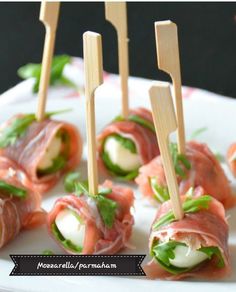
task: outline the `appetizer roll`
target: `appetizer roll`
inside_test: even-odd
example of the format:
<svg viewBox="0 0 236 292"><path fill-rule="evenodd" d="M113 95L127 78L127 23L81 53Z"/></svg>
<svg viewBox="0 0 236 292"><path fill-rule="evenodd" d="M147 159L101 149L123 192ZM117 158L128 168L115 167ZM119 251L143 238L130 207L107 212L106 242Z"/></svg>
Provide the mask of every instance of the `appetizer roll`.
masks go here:
<svg viewBox="0 0 236 292"><path fill-rule="evenodd" d="M137 176L139 167L147 163L157 155L159 154L159 149L157 144L154 126L152 118L151 112L143 108L139 108L131 111L127 121L118 117L104 129L98 137L98 142L99 164L102 169L107 171L112 175L125 180L132 180Z"/></svg>
<svg viewBox="0 0 236 292"><path fill-rule="evenodd" d="M223 205L211 196L203 195L204 191L200 187L195 190L195 196L186 196L182 198L185 215L183 220L175 221L170 201L163 203L159 209L151 229L149 245L150 252L152 259L145 267L145 271L148 277L161 279L176 280L188 277L218 279L227 276L230 272L230 267L228 245L228 226Z"/></svg>
<svg viewBox="0 0 236 292"><path fill-rule="evenodd" d="M46 213L40 209L41 199L40 194L28 188L23 184L28 181L22 171L15 168L15 164L8 159L4 157L0 157L0 248L9 242L17 236L21 229L26 229L33 228L42 224L46 222Z"/></svg>
<svg viewBox="0 0 236 292"><path fill-rule="evenodd" d="M186 155L179 155L177 152L177 144L171 144L171 152L179 185L180 193L183 195L192 187L202 186L206 192L221 202L225 208L230 208L235 204L236 200L232 193L229 182L219 162L206 144L201 144L194 141L186 143ZM139 187L144 197L150 199L152 203L162 203L170 198L169 197L166 180L162 163L161 157L159 156L146 165L140 168L139 175L135 180Z"/></svg>
<svg viewBox="0 0 236 292"><path fill-rule="evenodd" d="M73 125L63 122L50 119L51 114L47 114L47 119L41 122L36 122L34 114L29 114L25 115L17 115L12 118L1 126L0 131L0 154L9 158L14 161L26 172L33 184L35 189L39 191L40 193L48 190L53 187L63 173L68 170L73 169L80 161L82 150L82 143L80 135L78 131Z"/></svg>
<svg viewBox="0 0 236 292"><path fill-rule="evenodd" d="M78 188L75 193L58 199L48 216L48 228L51 235L56 241L67 253L74 254L114 254L128 245L128 241L131 235L134 220L130 210L133 205L134 198L132 190L117 186L113 186L111 182L107 181L100 187L99 195L95 197L88 194L86 187Z"/></svg>
<svg viewBox="0 0 236 292"><path fill-rule="evenodd" d="M233 143L229 148L227 154L228 165L229 165L231 171L235 178L236 176L236 143Z"/></svg>

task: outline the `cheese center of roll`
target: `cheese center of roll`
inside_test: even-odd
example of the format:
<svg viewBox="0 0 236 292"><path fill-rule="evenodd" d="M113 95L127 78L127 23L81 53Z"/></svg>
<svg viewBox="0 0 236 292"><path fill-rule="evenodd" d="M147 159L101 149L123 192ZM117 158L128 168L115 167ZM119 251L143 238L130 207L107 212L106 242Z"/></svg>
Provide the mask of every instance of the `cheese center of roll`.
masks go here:
<svg viewBox="0 0 236 292"><path fill-rule="evenodd" d="M170 262L173 266L181 268L190 268L199 264L208 258L207 254L200 251L195 250L191 250L188 248L190 247L178 245L174 250L175 258L173 259L169 259Z"/></svg>
<svg viewBox="0 0 236 292"><path fill-rule="evenodd" d="M58 157L61 151L62 143L61 137L59 137L55 136L52 140L50 144L46 150L38 165L38 169L42 170L51 167L53 164L53 160L57 157Z"/></svg>
<svg viewBox="0 0 236 292"><path fill-rule="evenodd" d="M108 137L106 140L104 147L105 152L108 154L110 159L112 163L120 167L122 170L127 171L131 171L136 169L140 167L141 165L141 161L140 157L137 153L133 153L128 149L126 148L113 137Z"/></svg>
<svg viewBox="0 0 236 292"><path fill-rule="evenodd" d="M64 210L60 212L57 216L55 220L55 223L62 236L67 240L69 240L75 245L81 247L83 247L85 235L85 226L83 223L82 219L73 211L69 209L64 209Z"/></svg>

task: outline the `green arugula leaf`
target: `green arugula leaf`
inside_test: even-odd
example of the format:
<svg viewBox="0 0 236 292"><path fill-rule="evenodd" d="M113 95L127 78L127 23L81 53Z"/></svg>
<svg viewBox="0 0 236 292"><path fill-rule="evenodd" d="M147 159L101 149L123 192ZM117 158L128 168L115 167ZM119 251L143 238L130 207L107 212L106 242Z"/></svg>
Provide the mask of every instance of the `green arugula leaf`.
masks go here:
<svg viewBox="0 0 236 292"><path fill-rule="evenodd" d="M174 251L176 247L180 245L185 246L187 245L181 242L172 241L161 243L157 241L155 241L151 249L151 256L155 258L162 267L169 272L173 274L179 274L190 270L194 268L195 268L195 266L188 268L181 268L174 266L170 263L170 259L174 259L175 255ZM201 247L201 248L197 250L206 253L209 259L209 260L214 256L216 256L219 260L217 264L218 269L219 268L223 268L225 265L224 260L220 251L218 247Z"/></svg>
<svg viewBox="0 0 236 292"><path fill-rule="evenodd" d="M72 187L74 187L75 194L79 196L83 194L95 200L100 214L104 223L108 228L112 228L115 218L115 214L117 207L118 209L118 204L114 201L108 198L106 198L106 195L110 194L113 190L109 188L100 187L99 189L99 193L97 195L93 195L89 194L88 183L87 181L82 182L78 182L76 177L76 180L74 180L74 185L72 185ZM73 182L73 178L71 175L72 180ZM70 186L71 187L71 183Z"/></svg>
<svg viewBox="0 0 236 292"><path fill-rule="evenodd" d="M174 259L175 255L174 251L176 247L180 245L185 246L187 245L181 242L172 241L161 243L159 243L158 240L153 243L151 250L151 256L155 258L162 267L169 272L173 274L179 274L190 270L194 268L195 268L195 266L188 268L181 268L174 266L170 263L170 259ZM207 255L209 260L215 255L218 259L217 268L223 268L225 265L223 257L218 247L214 246L210 246L212 247L202 247L197 250L200 251L206 254Z"/></svg>
<svg viewBox="0 0 236 292"><path fill-rule="evenodd" d="M28 79L32 77L33 77L37 78L40 74L41 67L37 64L30 63L26 65L19 68L17 72L18 76L22 78L23 79Z"/></svg>
<svg viewBox="0 0 236 292"><path fill-rule="evenodd" d="M209 208L209 203L211 202L212 198L212 197L208 195L204 195L195 199L188 198L183 204L183 211L186 213L194 213L200 211L198 210L207 209Z"/></svg>
<svg viewBox="0 0 236 292"><path fill-rule="evenodd" d="M208 130L208 128L206 127L201 127L203 128L196 129L190 136L190 140L194 139L204 132Z"/></svg>
<svg viewBox="0 0 236 292"><path fill-rule="evenodd" d="M108 228L112 228L115 218L115 213L118 206L116 202L103 196L104 195L99 194L96 198L97 204L99 211L104 223Z"/></svg>
<svg viewBox="0 0 236 292"><path fill-rule="evenodd" d="M206 254L210 260L213 256L216 256L218 259L217 267L219 268L223 268L225 265L223 257L221 252L218 247L213 246L209 247L202 247L198 250Z"/></svg>
<svg viewBox="0 0 236 292"><path fill-rule="evenodd" d="M95 197L89 194L89 190L88 181L82 181L84 182L75 183L75 188L74 192L75 192L77 196L79 196L83 194L88 195L86 196Z"/></svg>
<svg viewBox="0 0 236 292"><path fill-rule="evenodd" d="M152 177L151 179L150 177L150 184L154 194L154 198L160 203L162 203L168 200L169 200L169 194L168 187L163 187L157 184L157 180L156 177Z"/></svg>
<svg viewBox="0 0 236 292"><path fill-rule="evenodd" d="M21 117L18 117L12 121L12 123L1 131L0 134L0 148L4 148L8 146L9 145L14 145L18 138L22 137L25 133L30 124L35 120L35 115L33 114L28 114Z"/></svg>
<svg viewBox="0 0 236 292"><path fill-rule="evenodd" d="M112 123L115 122L120 122L125 121L125 118L123 116L119 115L120 116L116 116L112 121Z"/></svg>
<svg viewBox="0 0 236 292"><path fill-rule="evenodd" d="M194 213L199 211L203 209L208 209L209 207L209 202L210 202L212 198L210 196L206 195L205 195L195 199L188 198L183 204L183 209L184 213ZM169 224L175 221L176 220L174 216L173 211L169 211L169 212L162 216L153 226L153 230L157 230L161 227L165 225Z"/></svg>
<svg viewBox="0 0 236 292"><path fill-rule="evenodd" d="M76 183L78 183L81 176L80 172L76 171L72 171L70 172L65 176L64 181L64 187L67 192L71 193L75 191L76 187Z"/></svg>
<svg viewBox="0 0 236 292"><path fill-rule="evenodd" d="M56 111L50 112L45 113L45 117L47 118L51 118L51 117L56 115L65 113L70 112L73 110L70 108L68 109L64 109ZM36 117L35 118L36 120Z"/></svg>
<svg viewBox="0 0 236 292"><path fill-rule="evenodd" d="M132 171L126 175L122 176L116 176L116 178L118 181L122 181L127 182L134 180L138 175L139 174L139 170L137 169Z"/></svg>
<svg viewBox="0 0 236 292"><path fill-rule="evenodd" d="M93 198L96 199L97 197L98 196L89 194L89 188L87 179L86 181L79 182L76 178L76 180L74 180L74 186L73 191L77 192L76 193L76 195L81 196L79 195L84 194ZM112 191L112 189L110 188L99 187L99 191L98 195L105 196L108 194L110 194ZM77 174L79 174L78 172Z"/></svg>
<svg viewBox="0 0 236 292"><path fill-rule="evenodd" d="M175 169L176 174L180 176L181 178L185 178L186 176L185 170L186 171L191 169L191 164L187 158L184 154L180 154L178 153L177 144L175 143L170 143L170 150L171 154Z"/></svg>
<svg viewBox="0 0 236 292"><path fill-rule="evenodd" d="M81 253L83 249L83 247L79 246L77 246L74 244L69 240L65 239L61 233L60 232L55 223L52 223L51 228L53 234L58 241L60 241L65 248L73 251L79 253Z"/></svg>
<svg viewBox="0 0 236 292"><path fill-rule="evenodd" d="M128 120L136 122L138 124L139 124L144 127L147 128L153 132L156 133L155 131L155 127L153 123L137 115L130 115L128 118Z"/></svg>
<svg viewBox="0 0 236 292"><path fill-rule="evenodd" d="M19 188L7 183L4 181L0 180L0 190L1 190L8 195L17 197L23 199L25 199L27 195L27 191L25 189Z"/></svg>
<svg viewBox="0 0 236 292"><path fill-rule="evenodd" d="M25 114L21 116L17 117L6 127L0 132L0 148L4 148L10 145L10 146L15 144L17 140L23 136L26 132L29 126L35 121L36 121L36 117L35 114ZM63 113L70 111L70 109L64 109L62 110L46 113L46 117L49 118L55 115Z"/></svg>
<svg viewBox="0 0 236 292"><path fill-rule="evenodd" d="M113 189L109 188L100 187L99 190L99 195L104 196L105 196L111 193L113 191L111 190Z"/></svg>
<svg viewBox="0 0 236 292"><path fill-rule="evenodd" d="M221 153L218 152L214 153L214 154L217 160L221 163L223 163L225 160L225 158ZM234 161L236 159L235 157Z"/></svg>
<svg viewBox="0 0 236 292"><path fill-rule="evenodd" d="M52 61L51 71L50 84L53 85L60 84L75 88L76 88L76 85L70 80L63 76L63 70L66 64L70 63L71 61L71 57L67 55L62 55L58 56L55 56ZM35 78L35 82L33 88L33 93L37 93L39 89L40 78L41 74L41 64L36 64L30 63L24 66L23 66L18 69L17 73L22 79Z"/></svg>
<svg viewBox="0 0 236 292"><path fill-rule="evenodd" d="M185 244L180 242L174 241L171 240L171 241L160 243L158 241L153 244L151 251L151 256L155 256L154 257L159 259L160 260L168 266L170 266L171 265L169 260L175 258L174 249L179 245L185 246Z"/></svg>
<svg viewBox="0 0 236 292"><path fill-rule="evenodd" d="M42 255L54 255L55 253L53 251L49 250L44 250L42 253Z"/></svg>
<svg viewBox="0 0 236 292"><path fill-rule="evenodd" d="M159 243L157 240L153 245L151 249L151 256L154 257L163 268L164 269L170 273L176 275L187 271L191 269L192 268L181 268L171 265L170 260L175 258L174 249L179 245L185 245L184 243L173 241L166 242L164 243Z"/></svg>
<svg viewBox="0 0 236 292"><path fill-rule="evenodd" d="M95 200L100 214L104 223L108 228L112 228L115 218L115 213L118 207L118 204L114 201L108 198L106 198L106 195L110 194L112 191L112 190L113 189L100 187L98 195L92 195L88 193L88 183L87 185L83 185L81 189L83 189L83 193L91 197Z"/></svg>
<svg viewBox="0 0 236 292"><path fill-rule="evenodd" d="M66 54L62 55L54 56L52 61L51 72L51 77L50 79L52 83L57 82L63 75L63 70L66 64L69 64L71 61L71 57L68 55L64 55Z"/></svg>

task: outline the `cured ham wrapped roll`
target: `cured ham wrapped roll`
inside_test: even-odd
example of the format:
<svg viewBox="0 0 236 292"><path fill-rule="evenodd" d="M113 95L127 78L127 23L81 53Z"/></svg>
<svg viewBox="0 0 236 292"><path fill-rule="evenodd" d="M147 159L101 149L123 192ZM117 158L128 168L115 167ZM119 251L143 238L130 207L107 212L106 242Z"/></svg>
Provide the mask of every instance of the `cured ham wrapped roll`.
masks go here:
<svg viewBox="0 0 236 292"><path fill-rule="evenodd" d="M26 175L20 170L16 168L16 164L8 159L4 157L0 157L0 248L5 245L17 236L21 229L28 229L36 227L46 222L46 213L41 210L40 206L41 202L41 198L40 194L28 188L24 185L25 181L28 185L28 181Z"/></svg>
<svg viewBox="0 0 236 292"><path fill-rule="evenodd" d="M99 195L95 197L88 194L86 188L82 188L82 192L68 195L57 200L53 208L48 215L48 228L51 235L56 241L67 253L74 254L114 254L128 245L128 241L131 235L134 220L130 210L133 205L134 198L132 190L130 189L112 185L111 181L106 181L100 188Z"/></svg>
<svg viewBox="0 0 236 292"><path fill-rule="evenodd" d="M228 165L229 165L231 171L235 178L236 176L236 143L233 143L229 148L227 154Z"/></svg>
<svg viewBox="0 0 236 292"><path fill-rule="evenodd" d="M104 129L98 137L98 145L99 165L102 170L107 171L112 175L124 180L132 180L137 176L139 167L147 163L157 155L159 154L159 150L158 146L151 112L143 108L140 108L131 110L127 120L118 117Z"/></svg>
<svg viewBox="0 0 236 292"><path fill-rule="evenodd" d="M228 226L223 205L211 196L205 195L203 190L200 187L195 190L195 195L192 197L188 196L182 197L183 207L185 214L184 218L176 222L171 207L171 202L167 201L161 205L152 226L150 235L149 248L152 259L145 267L145 271L148 277L153 279L157 278L161 279L176 280L182 279L188 277L216 279L222 278L228 276L231 270L229 258L228 243Z"/></svg>
<svg viewBox="0 0 236 292"><path fill-rule="evenodd" d="M26 172L32 183L34 189L41 193L46 191L53 187L63 173L77 166L80 160L82 152L82 144L81 137L77 129L71 124L50 119L51 114L47 114L47 118L41 122L36 122L34 114L28 114L26 115L17 115L12 118L1 126L0 131L0 154L7 157L15 162Z"/></svg>
<svg viewBox="0 0 236 292"><path fill-rule="evenodd" d="M201 144L194 141L186 143L186 155L179 155L177 152L177 147L175 143L171 145L172 158L174 162L177 178L178 180L180 193L183 195L192 187L202 186L206 192L221 202L225 208L229 208L235 205L236 199L233 195L229 182L219 162L207 146L206 144ZM144 197L149 199L153 202L162 203L170 198L169 197L162 161L160 155L146 165L140 168L139 175L135 180L139 187Z"/></svg>

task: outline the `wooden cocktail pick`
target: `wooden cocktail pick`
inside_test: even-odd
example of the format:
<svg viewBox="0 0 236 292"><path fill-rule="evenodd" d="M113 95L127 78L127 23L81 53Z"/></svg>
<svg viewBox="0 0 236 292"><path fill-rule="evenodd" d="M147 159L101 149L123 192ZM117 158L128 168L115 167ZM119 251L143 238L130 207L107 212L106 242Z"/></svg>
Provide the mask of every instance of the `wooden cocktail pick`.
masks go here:
<svg viewBox="0 0 236 292"><path fill-rule="evenodd" d="M174 215L177 220L180 220L184 215L179 195L178 185L176 176L174 166L170 152L169 145L169 135L177 129L177 126L175 113L172 99L169 84L164 82L157 82L150 88L149 92L151 103L153 118L158 139L158 141L166 178Z"/></svg>
<svg viewBox="0 0 236 292"><path fill-rule="evenodd" d="M168 20L169 21L165 21L155 22L155 30L156 42L157 56L159 69L163 70L171 76L173 84L174 89L175 103L176 112L178 127L178 151L181 155L185 153L185 132L183 112L182 96L181 85L181 76L179 54L178 37L177 28L176 24Z"/></svg>
<svg viewBox="0 0 236 292"><path fill-rule="evenodd" d="M98 191L98 176L96 154L96 132L95 119L94 96L95 90L103 83L103 79L102 50L101 35L93 32L84 32L83 39L84 68L85 72L85 86L86 108L86 124L87 130L88 164L88 171L89 193L93 195L97 195Z"/></svg>
<svg viewBox="0 0 236 292"><path fill-rule="evenodd" d="M50 80L51 65L53 56L55 40L60 4L60 2L50 2L42 1L39 19L44 24L46 31L43 54L41 74L40 81L38 99L38 103L37 112L36 116L38 121L42 121L44 119L45 113L47 94L49 84Z"/></svg>
<svg viewBox="0 0 236 292"><path fill-rule="evenodd" d="M105 2L105 12L106 18L114 27L116 29L118 41L118 48L119 70L120 78L121 82L122 104L122 115L124 118L128 118L129 109L128 86L129 67L128 48L127 27L127 17L126 2L114 2Z"/></svg>

